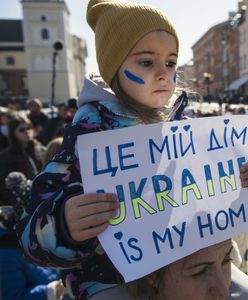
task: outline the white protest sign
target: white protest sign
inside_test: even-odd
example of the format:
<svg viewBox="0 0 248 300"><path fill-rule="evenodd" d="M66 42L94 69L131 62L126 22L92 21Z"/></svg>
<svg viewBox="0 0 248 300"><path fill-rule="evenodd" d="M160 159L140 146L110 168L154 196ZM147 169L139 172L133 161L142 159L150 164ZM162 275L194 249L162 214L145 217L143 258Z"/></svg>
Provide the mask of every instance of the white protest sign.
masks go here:
<svg viewBox="0 0 248 300"><path fill-rule="evenodd" d="M239 167L248 160L248 116L235 116L215 117L136 126L127 128L83 135L78 137L78 148L83 185L86 193L100 191L116 193L120 202L120 209L118 214L112 221L110 226L99 237L100 242L113 263L127 282L141 277L176 260L186 256L202 248L229 238L248 230L248 194L247 189L242 189L239 177Z"/></svg>

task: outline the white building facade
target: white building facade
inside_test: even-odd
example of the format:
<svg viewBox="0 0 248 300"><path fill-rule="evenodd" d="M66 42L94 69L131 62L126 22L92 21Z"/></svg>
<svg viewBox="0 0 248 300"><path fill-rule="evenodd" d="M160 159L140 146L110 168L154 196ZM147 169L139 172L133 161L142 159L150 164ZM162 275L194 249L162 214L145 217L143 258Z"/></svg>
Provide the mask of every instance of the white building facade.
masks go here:
<svg viewBox="0 0 248 300"><path fill-rule="evenodd" d="M76 98L82 88L85 71L85 59L87 55L87 51L85 41L70 34L69 18L70 14L65 1L61 0L21 0L23 12L22 28L23 40L23 52L19 50L18 57L22 56L22 69L26 70L26 81L28 97L38 97L45 103L50 103L52 95L53 64L55 56L55 67L54 103L57 104L62 102L66 102L69 98ZM59 41L62 45L63 49L56 52L58 54L55 55L54 43ZM7 67L14 69L21 66L12 65ZM9 47L6 47L5 56L7 56ZM0 80L1 78L1 69L0 71Z"/></svg>
<svg viewBox="0 0 248 300"><path fill-rule="evenodd" d="M77 97L83 82L84 70L84 58L86 55L86 48L81 39L73 37L70 33L69 18L69 11L64 1L60 0L22 0L23 14L23 29L26 53L27 68L29 93L30 97L38 96L44 101L51 98L51 91L53 56L54 50L53 45L56 41L60 41L63 45L63 49L57 52L56 59L56 69L55 88L54 93L56 102L63 102L70 98ZM80 56L80 60L76 59ZM75 53L78 54L76 58Z"/></svg>

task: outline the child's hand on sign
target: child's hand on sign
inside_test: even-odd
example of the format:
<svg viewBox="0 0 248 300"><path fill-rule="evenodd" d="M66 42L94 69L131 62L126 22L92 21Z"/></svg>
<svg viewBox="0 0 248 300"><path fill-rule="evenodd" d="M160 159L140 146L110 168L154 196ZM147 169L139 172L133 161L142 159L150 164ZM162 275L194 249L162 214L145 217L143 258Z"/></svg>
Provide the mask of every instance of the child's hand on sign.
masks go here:
<svg viewBox="0 0 248 300"><path fill-rule="evenodd" d="M240 176L242 187L248 187L248 163L247 163L243 165L242 165L240 169Z"/></svg>
<svg viewBox="0 0 248 300"><path fill-rule="evenodd" d="M78 242L82 242L91 238L95 237L102 232L107 228L109 224L109 220L115 216L119 207L119 203L116 195L107 193L95 193L93 194L83 194L72 197L66 201L64 214L66 223L69 233L73 240Z"/></svg>

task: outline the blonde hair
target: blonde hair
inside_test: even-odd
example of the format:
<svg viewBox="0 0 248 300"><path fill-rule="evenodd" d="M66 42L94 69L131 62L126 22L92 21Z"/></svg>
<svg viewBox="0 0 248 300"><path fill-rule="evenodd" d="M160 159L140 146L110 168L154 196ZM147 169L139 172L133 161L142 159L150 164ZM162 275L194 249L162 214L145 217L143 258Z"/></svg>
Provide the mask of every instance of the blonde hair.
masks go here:
<svg viewBox="0 0 248 300"><path fill-rule="evenodd" d="M36 98L32 98L28 100L27 103L28 106L32 104L37 104L35 105L39 106L39 108L42 108L42 103L40 99Z"/></svg>
<svg viewBox="0 0 248 300"><path fill-rule="evenodd" d="M146 297L151 300L155 299L159 299L160 287L161 284L163 280L163 276L166 270L166 266L152 273L143 277L133 281L126 284L126 288L129 295L135 298L139 298Z"/></svg>
<svg viewBox="0 0 248 300"><path fill-rule="evenodd" d="M46 149L43 161L43 166L44 168L47 164L53 157L56 153L60 147L63 141L63 139L62 137L59 137L52 139L48 144Z"/></svg>

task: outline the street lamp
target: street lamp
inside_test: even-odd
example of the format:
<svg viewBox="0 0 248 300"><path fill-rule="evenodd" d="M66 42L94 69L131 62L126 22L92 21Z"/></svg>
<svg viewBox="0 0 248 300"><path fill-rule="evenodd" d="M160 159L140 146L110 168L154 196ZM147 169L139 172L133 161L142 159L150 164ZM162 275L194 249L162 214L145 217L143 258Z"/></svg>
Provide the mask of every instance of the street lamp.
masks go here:
<svg viewBox="0 0 248 300"><path fill-rule="evenodd" d="M54 107L55 91L55 87L56 69L56 58L58 54L58 51L61 51L63 48L63 43L60 41L56 41L53 45L54 50L53 52L52 69L52 75L51 92L51 116L53 119L54 115Z"/></svg>
<svg viewBox="0 0 248 300"><path fill-rule="evenodd" d="M207 100L209 104L211 102L210 95L210 86L209 86L212 80L212 74L209 72L204 72L203 74L204 82L207 86Z"/></svg>
<svg viewBox="0 0 248 300"><path fill-rule="evenodd" d="M206 53L208 54L205 54L204 59L205 60L204 65L206 71L203 72L203 78L205 85L207 89L207 100L209 104L211 102L210 91L210 85L212 81L213 76L212 75L211 68L212 70L211 61L210 53Z"/></svg>

